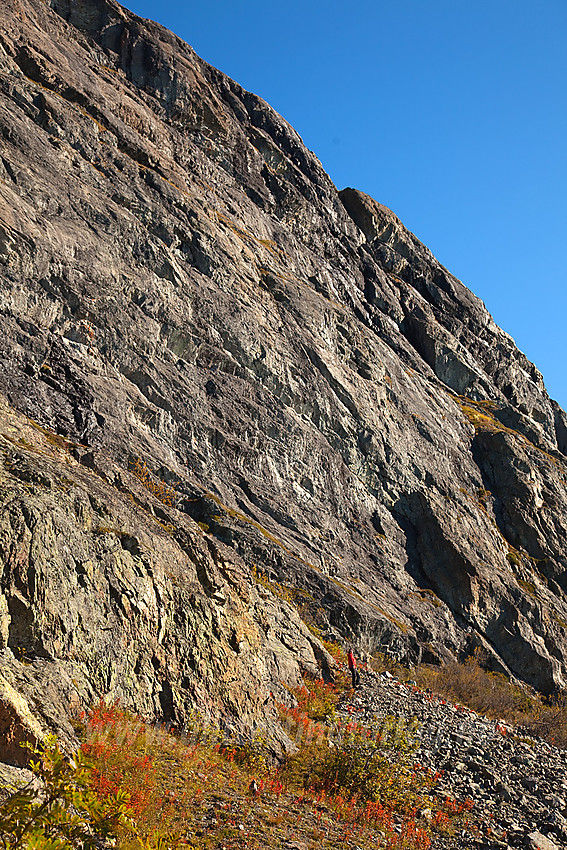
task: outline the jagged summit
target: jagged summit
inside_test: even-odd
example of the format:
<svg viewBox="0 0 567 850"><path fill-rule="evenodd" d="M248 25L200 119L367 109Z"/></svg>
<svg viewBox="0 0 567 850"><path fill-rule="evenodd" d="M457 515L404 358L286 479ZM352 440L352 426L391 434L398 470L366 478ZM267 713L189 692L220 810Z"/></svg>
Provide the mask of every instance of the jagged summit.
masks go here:
<svg viewBox="0 0 567 850"><path fill-rule="evenodd" d="M0 262L0 389L3 394L0 630L6 683L32 701L39 682L65 682L43 720L105 692L152 715L181 719L196 701L248 723L271 712L268 695L282 681L297 682L300 668L327 663L320 643L304 628L295 609L325 632L354 639L365 652L383 644L407 659L437 659L483 646L496 665L548 692L564 685L567 671L566 416L546 392L541 375L490 317L481 301L446 270L390 210L353 188L339 192L292 128L264 102L201 60L177 36L107 0L7 0L0 11ZM270 592L283 582L295 607Z"/></svg>

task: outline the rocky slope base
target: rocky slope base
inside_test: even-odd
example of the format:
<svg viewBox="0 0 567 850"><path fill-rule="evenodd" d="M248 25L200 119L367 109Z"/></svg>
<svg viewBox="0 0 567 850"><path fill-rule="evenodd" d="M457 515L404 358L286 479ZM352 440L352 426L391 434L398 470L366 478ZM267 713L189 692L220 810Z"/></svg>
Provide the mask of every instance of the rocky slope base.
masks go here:
<svg viewBox="0 0 567 850"><path fill-rule="evenodd" d="M83 735L83 752L94 759L94 788L119 788L129 793L140 840L157 847L154 829L157 823L167 847L297 850L368 850L401 848L452 850L527 848L531 850L558 850L567 846L567 811L566 752L510 726L438 697L386 672L381 674L364 671L360 690L345 689L346 674L339 673L340 691L331 695L336 708L326 722L311 723L301 709L289 713L286 726L300 751L278 769L267 766L250 740L246 750L227 737L221 750L207 743L207 735L197 718L181 737L126 717L120 710L97 707ZM376 761L365 775L381 789L379 806L364 803L340 783L344 775L326 761L331 753L343 753L338 763L345 772L354 759L348 736L359 736L358 748L367 746L359 761L371 759L377 740L380 753L393 757L396 767L384 775L384 764ZM11 787L25 785L38 791L39 783L28 770L0 765L0 804ZM307 686L313 688L310 717L319 712L330 691L306 679ZM121 835L116 846L130 848L132 841ZM406 763L414 775L405 777L399 762ZM332 783L323 794L320 783L323 776ZM351 768L349 778L360 781L361 775ZM316 768L306 776L306 764Z"/></svg>
<svg viewBox="0 0 567 850"><path fill-rule="evenodd" d="M567 846L567 783L565 779L567 752L498 721L490 720L463 706L446 701L386 673L376 674L369 671L364 676L362 690L343 702L341 716L366 725L377 717L395 716L415 723L417 740L416 760L441 774L435 793L459 801L470 800L474 802L473 823L482 830L483 836L477 839L468 832L445 839L437 838L433 845L468 848L478 846L497 848L523 847L546 850Z"/></svg>
<svg viewBox="0 0 567 850"><path fill-rule="evenodd" d="M262 713L260 697L324 656L292 608L253 582L253 567L286 586L303 617L369 651L384 644L408 660L438 659L482 646L496 666L548 692L564 686L567 671L566 416L547 394L540 373L494 323L481 302L444 268L389 210L354 189L337 190L293 129L264 102L202 61L178 37L107 0L6 0L0 11L0 388L11 408L6 410L0 613L6 691L24 694L33 715L44 672L62 677L57 699L87 701L103 691L158 717L182 713L193 700L247 719ZM74 445L63 461L44 453L41 432L52 447L55 433ZM132 471L136 468L153 484L154 502Z"/></svg>

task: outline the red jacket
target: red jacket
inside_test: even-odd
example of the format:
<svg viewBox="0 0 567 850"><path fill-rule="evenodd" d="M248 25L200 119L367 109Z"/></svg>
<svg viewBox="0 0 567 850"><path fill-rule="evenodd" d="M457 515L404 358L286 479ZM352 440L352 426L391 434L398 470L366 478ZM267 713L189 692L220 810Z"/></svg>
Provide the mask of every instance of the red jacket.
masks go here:
<svg viewBox="0 0 567 850"><path fill-rule="evenodd" d="M351 651L349 651L347 655L349 669L351 670L356 668L356 662L354 657Z"/></svg>

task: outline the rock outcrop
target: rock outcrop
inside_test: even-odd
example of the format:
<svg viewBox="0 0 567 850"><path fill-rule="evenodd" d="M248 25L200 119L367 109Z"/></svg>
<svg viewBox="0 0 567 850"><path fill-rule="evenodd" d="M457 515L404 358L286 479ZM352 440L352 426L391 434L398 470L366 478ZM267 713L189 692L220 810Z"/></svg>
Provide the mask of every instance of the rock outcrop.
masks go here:
<svg viewBox="0 0 567 850"><path fill-rule="evenodd" d="M128 473L109 462L103 472L73 458L77 447L0 404L0 556L2 564L2 642L0 682L0 760L26 760L18 742L43 738L51 728L71 743L75 736L69 720L102 697L121 701L143 716L183 726L196 710L212 723L232 722L235 731L261 727L271 733L274 750L285 744L284 736L277 736L277 701L286 701L286 687L300 686L302 671L317 675L328 671L328 657L292 607L254 579L251 572L235 553L212 541L195 522L172 506L165 487L152 486L144 468Z"/></svg>
<svg viewBox="0 0 567 850"><path fill-rule="evenodd" d="M548 396L541 375L490 317L481 301L447 271L389 210L353 188L339 192L292 128L265 103L204 62L175 35L107 0L6 0L0 12L0 263L0 389L7 402L2 409L1 634L5 682L35 707L37 722L50 722L35 698L46 681L61 681L46 713L108 693L150 716L181 719L193 704L254 723L274 711L269 692L326 662L323 650L302 624L294 607L254 580L253 569L286 586L303 618L370 651L385 644L405 658L432 660L484 646L496 666L548 692L564 686L567 673L567 419Z"/></svg>

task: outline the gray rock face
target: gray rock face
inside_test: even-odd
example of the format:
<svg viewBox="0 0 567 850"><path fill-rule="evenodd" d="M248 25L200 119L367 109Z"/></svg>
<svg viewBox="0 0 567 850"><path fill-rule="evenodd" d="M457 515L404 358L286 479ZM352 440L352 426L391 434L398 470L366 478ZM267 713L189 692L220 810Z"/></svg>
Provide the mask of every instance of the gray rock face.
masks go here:
<svg viewBox="0 0 567 850"><path fill-rule="evenodd" d="M213 543L191 519L150 492L140 477L108 464L104 472L81 464L68 452L74 447L0 404L0 564L0 627L3 647L0 656L0 761L25 762L25 754L18 745L22 739L40 739L53 727L71 744L75 734L67 719L102 698L120 701L148 719L160 718L182 728L195 708L211 722L230 721L235 728L263 727L271 733L274 750L285 744L285 737L278 733L276 701L286 701L286 688L301 685L301 670L317 675L329 668L326 653L299 618L294 608L254 581L250 571L234 552Z"/></svg>
<svg viewBox="0 0 567 850"><path fill-rule="evenodd" d="M214 688L226 660L207 679L187 647L200 629L209 639L230 583L217 559L237 562L240 579L231 592L240 619L248 611L257 632L250 665L242 664L227 620L207 654L229 659L234 682L275 682L281 646L288 645L290 682L302 664L315 665L314 647L291 608L254 588L252 565L289 586L305 617L369 650L384 644L401 656L433 659L483 646L497 666L547 691L564 686L567 671L566 416L548 397L540 373L494 323L481 302L445 269L389 210L354 189L337 190L293 129L266 104L208 65L174 35L107 0L7 0L0 11L0 269L0 390L14 410L73 442L77 499L53 500L53 468L29 473L23 446L7 473L43 492L39 501L3 514L2 640L5 652L26 651L26 676L38 676L47 658L70 677L77 652L89 673L84 700L106 690L154 715L185 711L191 700L229 699ZM156 487L170 487L179 539L156 529L144 513L129 520L117 495L138 458L147 466ZM136 622L148 630L142 648L120 649ZM88 494L92 482L96 504L112 503L112 523L97 518ZM94 547L88 524L115 525L127 534L101 533ZM158 648L162 626L174 648L172 655ZM178 678L188 681L186 693L176 696ZM277 648L265 636L277 626ZM64 617L54 609L68 598ZM64 552L61 528L72 543ZM104 607L93 601L101 589Z"/></svg>

